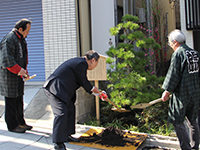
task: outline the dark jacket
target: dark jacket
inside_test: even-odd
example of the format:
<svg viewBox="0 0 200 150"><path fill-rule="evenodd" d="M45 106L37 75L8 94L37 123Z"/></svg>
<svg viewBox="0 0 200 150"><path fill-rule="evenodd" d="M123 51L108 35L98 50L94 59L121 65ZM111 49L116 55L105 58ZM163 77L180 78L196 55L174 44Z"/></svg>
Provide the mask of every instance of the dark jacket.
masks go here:
<svg viewBox="0 0 200 150"><path fill-rule="evenodd" d="M24 82L22 78L16 74L15 74L11 72L6 69L7 67L11 67L17 64L23 68L26 69L28 61L27 54L27 45L25 40L21 34L17 32L18 31L14 29L4 37L1 42L0 61L0 94L7 97L11 97L13 98L24 94Z"/></svg>
<svg viewBox="0 0 200 150"><path fill-rule="evenodd" d="M87 77L87 73L88 65L85 58L83 57L77 57L68 60L61 64L49 77L45 83L43 87L46 89L54 95L66 103L68 103L70 99L71 100L74 102L75 102L76 95L76 91L81 85L88 93L92 93L91 90L93 86L91 84L88 80Z"/></svg>
<svg viewBox="0 0 200 150"><path fill-rule="evenodd" d="M200 80L199 65L200 67L199 53L190 48L185 44L183 44L172 54L171 63L167 74L163 84L162 88L172 93L172 96L169 105L169 122L176 124L181 124L184 120L186 115L190 120L196 120L196 119L198 115L199 106L200 94Z"/></svg>

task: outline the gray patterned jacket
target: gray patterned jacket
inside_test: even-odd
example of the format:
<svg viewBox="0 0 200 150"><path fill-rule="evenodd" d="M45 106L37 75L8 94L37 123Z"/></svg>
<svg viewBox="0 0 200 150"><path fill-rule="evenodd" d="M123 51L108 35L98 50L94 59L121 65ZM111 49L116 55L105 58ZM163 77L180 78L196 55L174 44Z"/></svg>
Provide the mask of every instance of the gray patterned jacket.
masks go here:
<svg viewBox="0 0 200 150"><path fill-rule="evenodd" d="M24 82L22 78L16 74L15 74L11 72L6 69L7 67L11 67L17 64L25 69L26 69L28 61L27 58L27 45L25 39L14 29L4 37L1 42L0 61L0 94L6 97L13 98L20 96L24 94Z"/></svg>

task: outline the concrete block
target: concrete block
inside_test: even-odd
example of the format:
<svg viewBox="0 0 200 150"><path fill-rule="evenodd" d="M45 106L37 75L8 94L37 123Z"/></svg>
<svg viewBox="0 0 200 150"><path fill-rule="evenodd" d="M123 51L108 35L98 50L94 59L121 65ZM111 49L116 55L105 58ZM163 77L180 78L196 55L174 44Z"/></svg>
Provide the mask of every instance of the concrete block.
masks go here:
<svg viewBox="0 0 200 150"><path fill-rule="evenodd" d="M25 118L30 119L37 120L43 117L47 112L48 111L52 112L50 105L50 104L42 88L36 93L36 94L33 98L32 100L26 109L24 113L25 117Z"/></svg>
<svg viewBox="0 0 200 150"><path fill-rule="evenodd" d="M76 110L76 123L79 122L77 123L82 123L86 122L89 118L89 114L90 115L96 114L95 113L94 96L89 94L86 92L85 91L81 86L77 91L76 104L75 102Z"/></svg>

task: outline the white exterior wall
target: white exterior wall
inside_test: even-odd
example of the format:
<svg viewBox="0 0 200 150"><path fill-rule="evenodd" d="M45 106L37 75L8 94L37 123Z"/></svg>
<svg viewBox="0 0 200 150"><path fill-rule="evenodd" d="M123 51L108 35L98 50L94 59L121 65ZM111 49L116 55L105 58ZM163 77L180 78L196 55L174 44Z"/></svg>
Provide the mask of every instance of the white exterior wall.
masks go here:
<svg viewBox="0 0 200 150"><path fill-rule="evenodd" d="M91 0L91 19L92 37L92 49L96 51L100 54L105 55L105 52L109 50L110 46L109 44L109 40L111 37L112 44L115 45L115 39L114 37L110 35L109 29L112 27L114 27L115 24L114 19L115 21L114 10L114 0Z"/></svg>
<svg viewBox="0 0 200 150"><path fill-rule="evenodd" d="M76 19L76 5L75 0L44 0L42 1L43 11L43 19L44 43L45 65L45 74L46 78L63 62L70 58L76 57L77 55L78 48L77 47L77 40Z"/></svg>
<svg viewBox="0 0 200 150"><path fill-rule="evenodd" d="M189 47L194 48L193 39L193 31L188 31L186 30L186 26L185 11L185 2L182 0L180 0L180 15L181 19L180 17L181 21L181 31L185 34L186 38L186 43Z"/></svg>

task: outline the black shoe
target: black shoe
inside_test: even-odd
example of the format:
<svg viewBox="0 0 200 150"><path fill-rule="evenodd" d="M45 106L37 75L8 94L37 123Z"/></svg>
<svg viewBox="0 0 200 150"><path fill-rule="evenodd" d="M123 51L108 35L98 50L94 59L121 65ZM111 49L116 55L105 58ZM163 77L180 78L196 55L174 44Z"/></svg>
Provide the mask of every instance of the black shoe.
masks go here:
<svg viewBox="0 0 200 150"><path fill-rule="evenodd" d="M26 129L22 128L18 126L12 130L10 130L8 131L19 133L25 133Z"/></svg>
<svg viewBox="0 0 200 150"><path fill-rule="evenodd" d="M31 130L33 127L34 126L30 126L26 124L22 125L20 125L18 126L27 130Z"/></svg>
<svg viewBox="0 0 200 150"><path fill-rule="evenodd" d="M78 142L80 140L76 138L75 138L70 135L69 137L68 135L68 141L71 142Z"/></svg>
<svg viewBox="0 0 200 150"><path fill-rule="evenodd" d="M67 150L64 143L58 143L60 144L56 143L55 142L54 149L55 150Z"/></svg>

